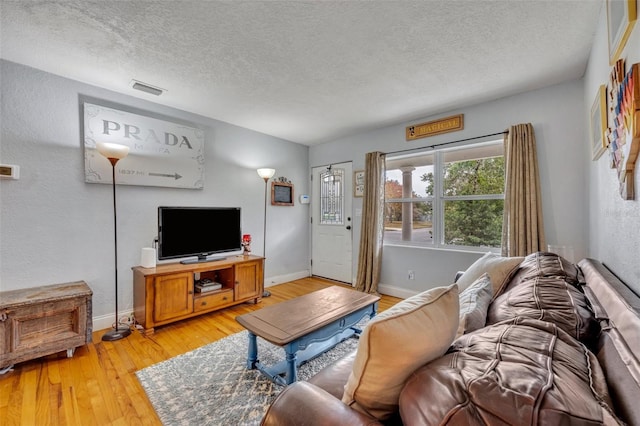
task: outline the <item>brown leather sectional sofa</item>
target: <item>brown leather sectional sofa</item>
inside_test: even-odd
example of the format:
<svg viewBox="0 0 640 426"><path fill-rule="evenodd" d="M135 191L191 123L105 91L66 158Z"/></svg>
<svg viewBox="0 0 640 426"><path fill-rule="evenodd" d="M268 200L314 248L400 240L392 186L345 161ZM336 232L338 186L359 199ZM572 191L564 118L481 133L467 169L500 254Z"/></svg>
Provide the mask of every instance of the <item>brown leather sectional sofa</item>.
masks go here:
<svg viewBox="0 0 640 426"><path fill-rule="evenodd" d="M619 280L602 264L588 258L576 266L550 253L535 253L525 258L489 306L485 327L457 338L445 355L417 369L406 382L400 395L397 414L383 424L428 425L555 425L640 424L640 297ZM341 401L354 359L355 352L323 370L307 382L297 382L287 387L273 403L263 418L263 425L367 425L382 424L375 418L352 408Z"/></svg>

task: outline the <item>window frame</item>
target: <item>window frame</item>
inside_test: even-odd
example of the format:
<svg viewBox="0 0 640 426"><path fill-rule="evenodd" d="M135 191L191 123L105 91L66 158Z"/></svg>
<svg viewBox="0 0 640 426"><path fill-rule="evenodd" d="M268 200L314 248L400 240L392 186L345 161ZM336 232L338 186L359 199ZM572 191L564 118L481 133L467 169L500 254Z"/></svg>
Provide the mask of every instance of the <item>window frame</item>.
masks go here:
<svg viewBox="0 0 640 426"><path fill-rule="evenodd" d="M484 142L460 145L454 147L435 149L426 146L424 150L417 150L411 156L433 155L433 168L434 180L433 195L427 195L415 198L399 198L385 199L385 203L400 203L431 202L433 215L432 222L432 242L402 241L389 241L383 238L383 245L388 246L425 248L443 250L451 250L481 252L485 253L488 251L500 253L502 247L454 245L444 243L445 219L444 213L445 203L451 201L492 200L499 199L504 201L504 186L502 194L462 195L453 196L444 194L444 181L442 177L445 163L444 157L447 152L459 151L487 146L502 145L503 140L493 140ZM399 159L404 156L388 156L386 161Z"/></svg>

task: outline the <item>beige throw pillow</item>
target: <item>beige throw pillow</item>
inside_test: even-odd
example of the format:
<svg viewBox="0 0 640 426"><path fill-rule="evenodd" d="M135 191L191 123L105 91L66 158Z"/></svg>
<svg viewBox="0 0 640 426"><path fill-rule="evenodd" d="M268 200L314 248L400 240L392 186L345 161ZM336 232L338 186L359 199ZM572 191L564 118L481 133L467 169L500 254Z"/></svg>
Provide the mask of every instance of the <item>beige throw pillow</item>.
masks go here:
<svg viewBox="0 0 640 426"><path fill-rule="evenodd" d="M400 302L369 322L361 335L352 371L346 385L342 401L357 410L383 420L388 418L398 410L399 395L406 380L417 368L444 354L452 342L458 327L459 313L458 287L454 284L448 287L441 287L426 291Z"/></svg>
<svg viewBox="0 0 640 426"><path fill-rule="evenodd" d="M488 308L493 296L493 292L492 283L487 273L484 273L481 277L459 294L460 310L459 316L460 320L456 336L459 337L464 334L477 330L485 326Z"/></svg>
<svg viewBox="0 0 640 426"><path fill-rule="evenodd" d="M493 294L497 296L507 280L511 278L525 257L503 257L493 253L488 252L470 266L457 281L460 292L464 291L469 286L484 273L488 273L493 286Z"/></svg>

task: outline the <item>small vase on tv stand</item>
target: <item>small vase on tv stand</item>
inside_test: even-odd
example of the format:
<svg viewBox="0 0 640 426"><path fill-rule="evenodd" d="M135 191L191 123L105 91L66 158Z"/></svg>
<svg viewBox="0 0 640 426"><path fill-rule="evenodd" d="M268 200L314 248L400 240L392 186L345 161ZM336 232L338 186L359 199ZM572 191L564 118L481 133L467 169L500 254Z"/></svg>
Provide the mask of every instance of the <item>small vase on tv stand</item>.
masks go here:
<svg viewBox="0 0 640 426"><path fill-rule="evenodd" d="M249 256L251 252L251 245L250 247L251 241L251 235L249 234L245 234L242 237L243 256Z"/></svg>

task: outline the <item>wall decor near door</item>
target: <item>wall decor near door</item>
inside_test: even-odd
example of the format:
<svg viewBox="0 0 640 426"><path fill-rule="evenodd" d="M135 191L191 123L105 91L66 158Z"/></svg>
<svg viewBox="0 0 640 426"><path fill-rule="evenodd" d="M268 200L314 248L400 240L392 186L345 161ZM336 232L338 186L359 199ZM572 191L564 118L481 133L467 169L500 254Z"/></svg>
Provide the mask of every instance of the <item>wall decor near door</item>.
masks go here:
<svg viewBox="0 0 640 426"><path fill-rule="evenodd" d="M294 206L294 185L290 181L283 177L281 177L276 180L272 182L271 195L271 204L279 206Z"/></svg>
<svg viewBox="0 0 640 426"><path fill-rule="evenodd" d="M624 200L635 200L634 185L634 171L640 147L640 63L631 66L628 72L624 73L624 61L621 65L619 60L613 69L610 77L609 86L608 124L607 135L611 157L611 165L615 168L619 182L619 192Z"/></svg>
<svg viewBox="0 0 640 426"><path fill-rule="evenodd" d="M110 142L126 145L130 148L129 156L118 165L117 184L167 187L191 189L202 189L204 185L204 130L183 124L88 102L83 102L83 134L85 165L85 181L91 183L100 183L111 184L111 164L97 153L96 146L98 142Z"/></svg>
<svg viewBox="0 0 640 426"><path fill-rule="evenodd" d="M364 193L365 174L365 170L355 170L354 173L353 187L354 189L354 197L363 197Z"/></svg>

